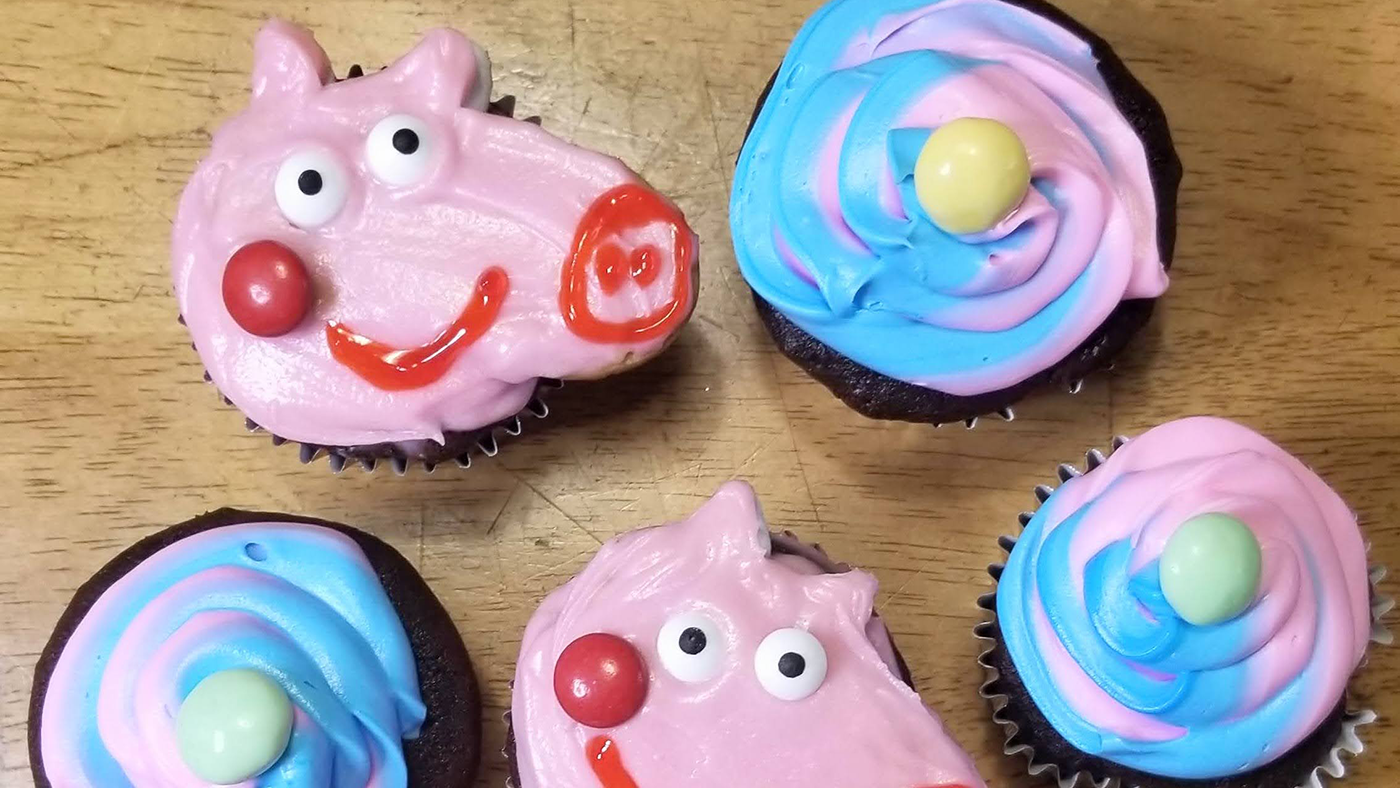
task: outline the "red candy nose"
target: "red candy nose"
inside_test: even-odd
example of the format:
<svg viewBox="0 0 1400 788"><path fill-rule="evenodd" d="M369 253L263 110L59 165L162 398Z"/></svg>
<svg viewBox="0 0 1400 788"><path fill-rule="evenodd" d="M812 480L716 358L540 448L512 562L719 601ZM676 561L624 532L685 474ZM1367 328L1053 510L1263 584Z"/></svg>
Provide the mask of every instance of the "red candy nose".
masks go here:
<svg viewBox="0 0 1400 788"><path fill-rule="evenodd" d="M302 321L311 308L311 283L306 267L294 252L282 244L271 241L258 241L243 246L231 256L225 267L222 283L222 295L229 314L240 327L252 334L264 337L274 337L288 333Z"/></svg>
<svg viewBox="0 0 1400 788"><path fill-rule="evenodd" d="M556 662L554 677L554 689L560 705L569 716L583 725L595 728L612 728L629 720L641 709L647 692L648 674L643 656L627 641L612 634L594 633L577 638L565 648Z"/></svg>

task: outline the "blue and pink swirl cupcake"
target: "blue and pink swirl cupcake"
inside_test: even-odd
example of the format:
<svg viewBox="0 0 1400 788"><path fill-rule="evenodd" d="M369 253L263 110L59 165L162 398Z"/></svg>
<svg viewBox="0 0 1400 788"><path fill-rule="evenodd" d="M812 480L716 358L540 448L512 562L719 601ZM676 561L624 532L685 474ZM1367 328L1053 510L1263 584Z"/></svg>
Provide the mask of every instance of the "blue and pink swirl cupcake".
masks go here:
<svg viewBox="0 0 1400 788"><path fill-rule="evenodd" d="M35 785L46 788L170 788L198 785L236 785L248 788L466 788L475 780L480 746L479 698L468 655L447 613L409 563L383 541L345 526L302 518L221 510L146 538L116 557L77 591L36 667L29 722L30 754Z"/></svg>
<svg viewBox="0 0 1400 788"><path fill-rule="evenodd" d="M832 0L803 26L760 104L739 160L731 200L731 224L739 265L756 298L762 320L784 352L856 410L873 417L942 423L1002 412L1031 389L1052 382L1069 387L1112 360L1148 318L1154 300L1165 292L1174 239L1176 192L1181 173L1162 109L1100 38L1040 0Z"/></svg>
<svg viewBox="0 0 1400 788"><path fill-rule="evenodd" d="M1297 458L1246 427L1217 418L1197 417L1166 423L1117 448L1108 459L1091 452L1087 474L1062 466L1063 486L1037 490L1043 504L1026 522L999 574L996 593L982 601L996 616L978 631L993 644L982 660L991 677L982 694L994 700L995 719L1008 730L1007 753L1027 754L1034 774L1052 768L1067 786L1083 773L1095 784L1114 777L1125 788L1207 785L1214 788L1315 785L1319 771L1340 776L1340 753L1360 751L1354 729L1375 716L1348 706L1347 688L1375 631L1364 543L1355 516L1339 496Z"/></svg>

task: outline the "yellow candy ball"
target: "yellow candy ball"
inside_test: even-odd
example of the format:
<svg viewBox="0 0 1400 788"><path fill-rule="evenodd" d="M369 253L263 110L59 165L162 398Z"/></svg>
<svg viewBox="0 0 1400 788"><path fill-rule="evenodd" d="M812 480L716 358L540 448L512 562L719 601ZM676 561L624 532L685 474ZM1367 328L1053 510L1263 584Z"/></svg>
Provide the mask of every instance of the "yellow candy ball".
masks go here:
<svg viewBox="0 0 1400 788"><path fill-rule="evenodd" d="M959 235L986 232L1009 215L1023 200L1030 183L1030 169L1027 151L1014 130L995 120L968 117L950 121L932 132L921 151L914 169L915 191L920 204L935 224L946 232Z"/></svg>

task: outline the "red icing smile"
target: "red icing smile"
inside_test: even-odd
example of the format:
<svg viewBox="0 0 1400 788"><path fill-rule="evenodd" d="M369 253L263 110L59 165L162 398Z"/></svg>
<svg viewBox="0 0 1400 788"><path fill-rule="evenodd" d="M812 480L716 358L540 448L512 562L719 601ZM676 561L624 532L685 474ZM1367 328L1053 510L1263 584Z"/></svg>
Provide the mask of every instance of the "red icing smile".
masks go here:
<svg viewBox="0 0 1400 788"><path fill-rule="evenodd" d="M678 209L641 184L623 184L604 193L587 209L576 231L571 257L564 262L559 304L566 324L576 335L598 343L642 342L668 334L684 321L691 298L695 238ZM390 391L423 388L444 376L459 355L492 328L509 289L509 277L503 269L494 267L483 272L473 296L458 318L432 341L416 348L395 348L368 338L333 320L326 324L326 339L333 358L373 386ZM592 269L605 296L616 293L628 279L644 288L654 283L667 263L675 267L672 298L648 314L620 322L603 321L592 312L587 298L588 270ZM659 224L668 229L672 241L668 250L647 243L626 252L622 234Z"/></svg>
<svg viewBox="0 0 1400 788"><path fill-rule="evenodd" d="M628 773L624 765L617 745L609 736L596 736L587 742L587 754L590 766L604 788L638 788L637 784Z"/></svg>
<svg viewBox="0 0 1400 788"><path fill-rule="evenodd" d="M503 269L492 266L483 273L470 300L456 320L428 343L415 348L398 349L370 339L335 321L326 324L327 343L333 358L370 384L385 390L409 390L429 385L444 376L458 356L486 333L495 322L509 288L509 277Z"/></svg>
<svg viewBox="0 0 1400 788"><path fill-rule="evenodd" d="M606 735L600 735L592 738L587 742L586 753L590 765L602 788L639 788L626 769L616 742ZM940 786L927 786L927 788L966 788L960 784L945 784Z"/></svg>

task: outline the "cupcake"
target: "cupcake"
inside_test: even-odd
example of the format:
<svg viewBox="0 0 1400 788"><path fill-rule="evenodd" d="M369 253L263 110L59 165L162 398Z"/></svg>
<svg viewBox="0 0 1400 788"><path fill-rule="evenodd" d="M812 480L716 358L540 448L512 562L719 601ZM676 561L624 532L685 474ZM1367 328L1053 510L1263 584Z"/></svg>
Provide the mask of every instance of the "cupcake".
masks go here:
<svg viewBox="0 0 1400 788"><path fill-rule="evenodd" d="M996 617L978 630L991 644L982 661L990 678L982 693L993 700L994 719L1007 730L1006 753L1026 755L1032 773L1052 772L1064 786L1112 781L1124 788L1290 788L1320 785L1320 774L1342 775L1341 753L1361 751L1355 728L1375 718L1348 701L1347 683L1362 662L1374 624L1364 544L1355 517L1340 497L1298 459L1248 428L1221 419L1196 417L1164 424L1117 448L1109 458L1091 451L1087 474L1062 465L1063 486L1036 490L1042 503L1013 543L1005 567L993 567L997 590L982 602Z"/></svg>
<svg viewBox="0 0 1400 788"><path fill-rule="evenodd" d="M196 785L374 788L469 788L476 775L480 745L480 703L469 657L446 611L408 561L380 539L343 525L303 518L223 509L154 534L122 552L77 590L36 666L29 716L30 763L38 788L168 788Z"/></svg>
<svg viewBox="0 0 1400 788"><path fill-rule="evenodd" d="M599 378L636 366L665 349L696 303L698 242L679 211L618 160L565 143L531 122L512 118L513 98L492 103L490 65L483 51L455 30L436 30L394 64L368 76L357 66L337 82L326 55L306 30L273 20L255 40L251 98L245 110L223 124L183 193L172 232L173 281L181 315L211 381L254 427L302 445L304 462L325 450L337 471L346 460L390 459L400 471L410 462L468 461L477 448L495 453L494 428L519 432L519 413L543 415L539 389L557 380Z"/></svg>
<svg viewBox="0 0 1400 788"><path fill-rule="evenodd" d="M1181 172L1162 109L1102 39L1041 0L833 0L805 23L760 101L738 162L731 200L731 226L739 267L753 292L759 315L781 351L851 407L870 417L942 424L995 413L1010 419L1012 404L1035 388L1053 384L1075 390L1086 373L1109 365L1146 321L1165 288L1174 243L1176 195Z"/></svg>
<svg viewBox="0 0 1400 788"><path fill-rule="evenodd" d="M548 596L528 623L513 685L509 758L515 788L616 788L738 785L921 788L985 788L970 759L951 739L936 714L922 703L882 621L871 611L877 583L872 576L835 563L787 535L769 534L749 485L731 481L685 522L631 532L608 541L580 574Z"/></svg>

